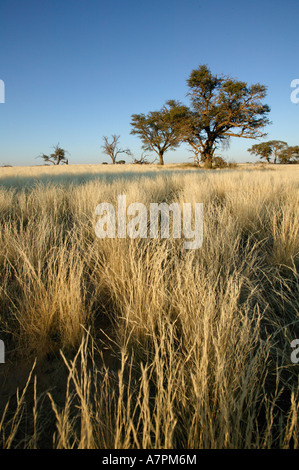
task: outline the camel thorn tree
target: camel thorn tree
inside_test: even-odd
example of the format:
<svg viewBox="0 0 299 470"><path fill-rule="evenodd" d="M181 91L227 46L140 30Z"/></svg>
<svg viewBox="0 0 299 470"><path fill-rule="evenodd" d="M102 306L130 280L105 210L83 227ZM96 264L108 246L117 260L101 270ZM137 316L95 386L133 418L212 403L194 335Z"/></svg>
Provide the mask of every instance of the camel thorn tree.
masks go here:
<svg viewBox="0 0 299 470"><path fill-rule="evenodd" d="M164 165L164 154L169 150L173 150L177 148L181 141L179 125L182 117L186 115L187 111L187 107L174 100L168 100L161 110L149 112L147 115L143 114L133 114L131 123L132 129L131 134L139 136L143 144L142 148L146 151L154 151L158 156L160 165Z"/></svg>
<svg viewBox="0 0 299 470"><path fill-rule="evenodd" d="M270 112L270 107L262 102L266 95L266 86L259 84L249 86L244 82L236 80L226 76L213 75L206 65L202 65L192 71L187 81L191 106L181 121L181 139L192 147L194 151L200 153L201 159L207 168L211 168L215 149L221 145L227 145L232 137L255 139L266 136L262 131L265 126L270 123L266 115Z"/></svg>

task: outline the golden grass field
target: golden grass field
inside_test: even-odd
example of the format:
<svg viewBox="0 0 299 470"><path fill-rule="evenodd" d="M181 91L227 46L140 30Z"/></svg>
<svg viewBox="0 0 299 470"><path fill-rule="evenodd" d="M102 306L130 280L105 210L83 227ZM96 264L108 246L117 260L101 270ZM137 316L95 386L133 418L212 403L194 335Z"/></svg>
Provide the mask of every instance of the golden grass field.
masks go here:
<svg viewBox="0 0 299 470"><path fill-rule="evenodd" d="M155 166L119 165L72 165L59 167L0 168L0 277L0 337L5 343L5 364L0 364L0 448L204 449L229 448L299 448L298 395L299 364L291 362L291 341L299 337L298 307L299 225L299 165L239 165L236 169L208 171L176 165ZM118 194L126 194L128 204L137 201L147 205L152 202L202 202L204 213L204 235L202 248L196 250L184 250L183 239L98 239L95 234L95 207L101 202L116 203Z"/></svg>

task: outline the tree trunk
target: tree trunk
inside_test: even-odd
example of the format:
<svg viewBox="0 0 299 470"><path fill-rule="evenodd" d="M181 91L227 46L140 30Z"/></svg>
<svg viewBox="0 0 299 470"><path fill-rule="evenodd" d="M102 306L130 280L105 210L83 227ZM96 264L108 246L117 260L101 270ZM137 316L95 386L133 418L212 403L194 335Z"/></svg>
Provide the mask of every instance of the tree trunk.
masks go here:
<svg viewBox="0 0 299 470"><path fill-rule="evenodd" d="M164 165L163 154L163 152L159 152L159 163L160 165Z"/></svg>
<svg viewBox="0 0 299 470"><path fill-rule="evenodd" d="M212 164L214 151L212 142L207 141L202 152L202 159L204 163L204 167L208 169L210 169L212 168Z"/></svg>
<svg viewBox="0 0 299 470"><path fill-rule="evenodd" d="M204 163L204 167L208 169L212 169L212 159L210 158L206 158L205 162Z"/></svg>

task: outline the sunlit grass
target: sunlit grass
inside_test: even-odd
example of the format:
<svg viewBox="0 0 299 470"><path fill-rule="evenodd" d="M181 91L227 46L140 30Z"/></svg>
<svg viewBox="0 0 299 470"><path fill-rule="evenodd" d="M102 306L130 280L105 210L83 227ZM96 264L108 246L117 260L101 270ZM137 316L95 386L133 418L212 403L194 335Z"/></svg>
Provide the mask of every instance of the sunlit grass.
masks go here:
<svg viewBox="0 0 299 470"><path fill-rule="evenodd" d="M290 342L298 336L298 252L299 167L295 165L268 169L241 168L219 171L132 166L111 167L86 166L19 168L0 168L0 273L1 277L0 300L1 337L7 346L7 374L16 375L20 362L36 362L36 383L31 381L16 399L12 390L1 398L0 415L1 447L114 448L281 448L298 447L298 365L292 364ZM204 202L204 239L199 250L184 250L183 240L135 239L98 239L95 234L95 207L101 202L112 202L116 207L119 194L127 194L127 203L142 202L147 206L152 202Z"/></svg>

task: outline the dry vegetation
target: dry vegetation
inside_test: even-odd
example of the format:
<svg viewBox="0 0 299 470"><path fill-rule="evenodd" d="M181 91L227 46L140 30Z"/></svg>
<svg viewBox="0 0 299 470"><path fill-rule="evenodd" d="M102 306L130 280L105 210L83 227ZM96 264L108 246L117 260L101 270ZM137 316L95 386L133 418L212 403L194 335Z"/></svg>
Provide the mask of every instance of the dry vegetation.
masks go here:
<svg viewBox="0 0 299 470"><path fill-rule="evenodd" d="M1 220L0 269L0 338L6 342L6 364L0 364L0 448L6 448L194 448L299 448L298 375L299 365L291 362L291 340L299 338L298 323L298 217L299 197L298 184L299 166L277 167L210 171L151 167L125 167L10 168L0 169L0 216ZM95 207L100 202L116 202L118 194L127 194L127 202L204 202L204 239L202 249L185 251L182 240L99 240L95 235Z"/></svg>

